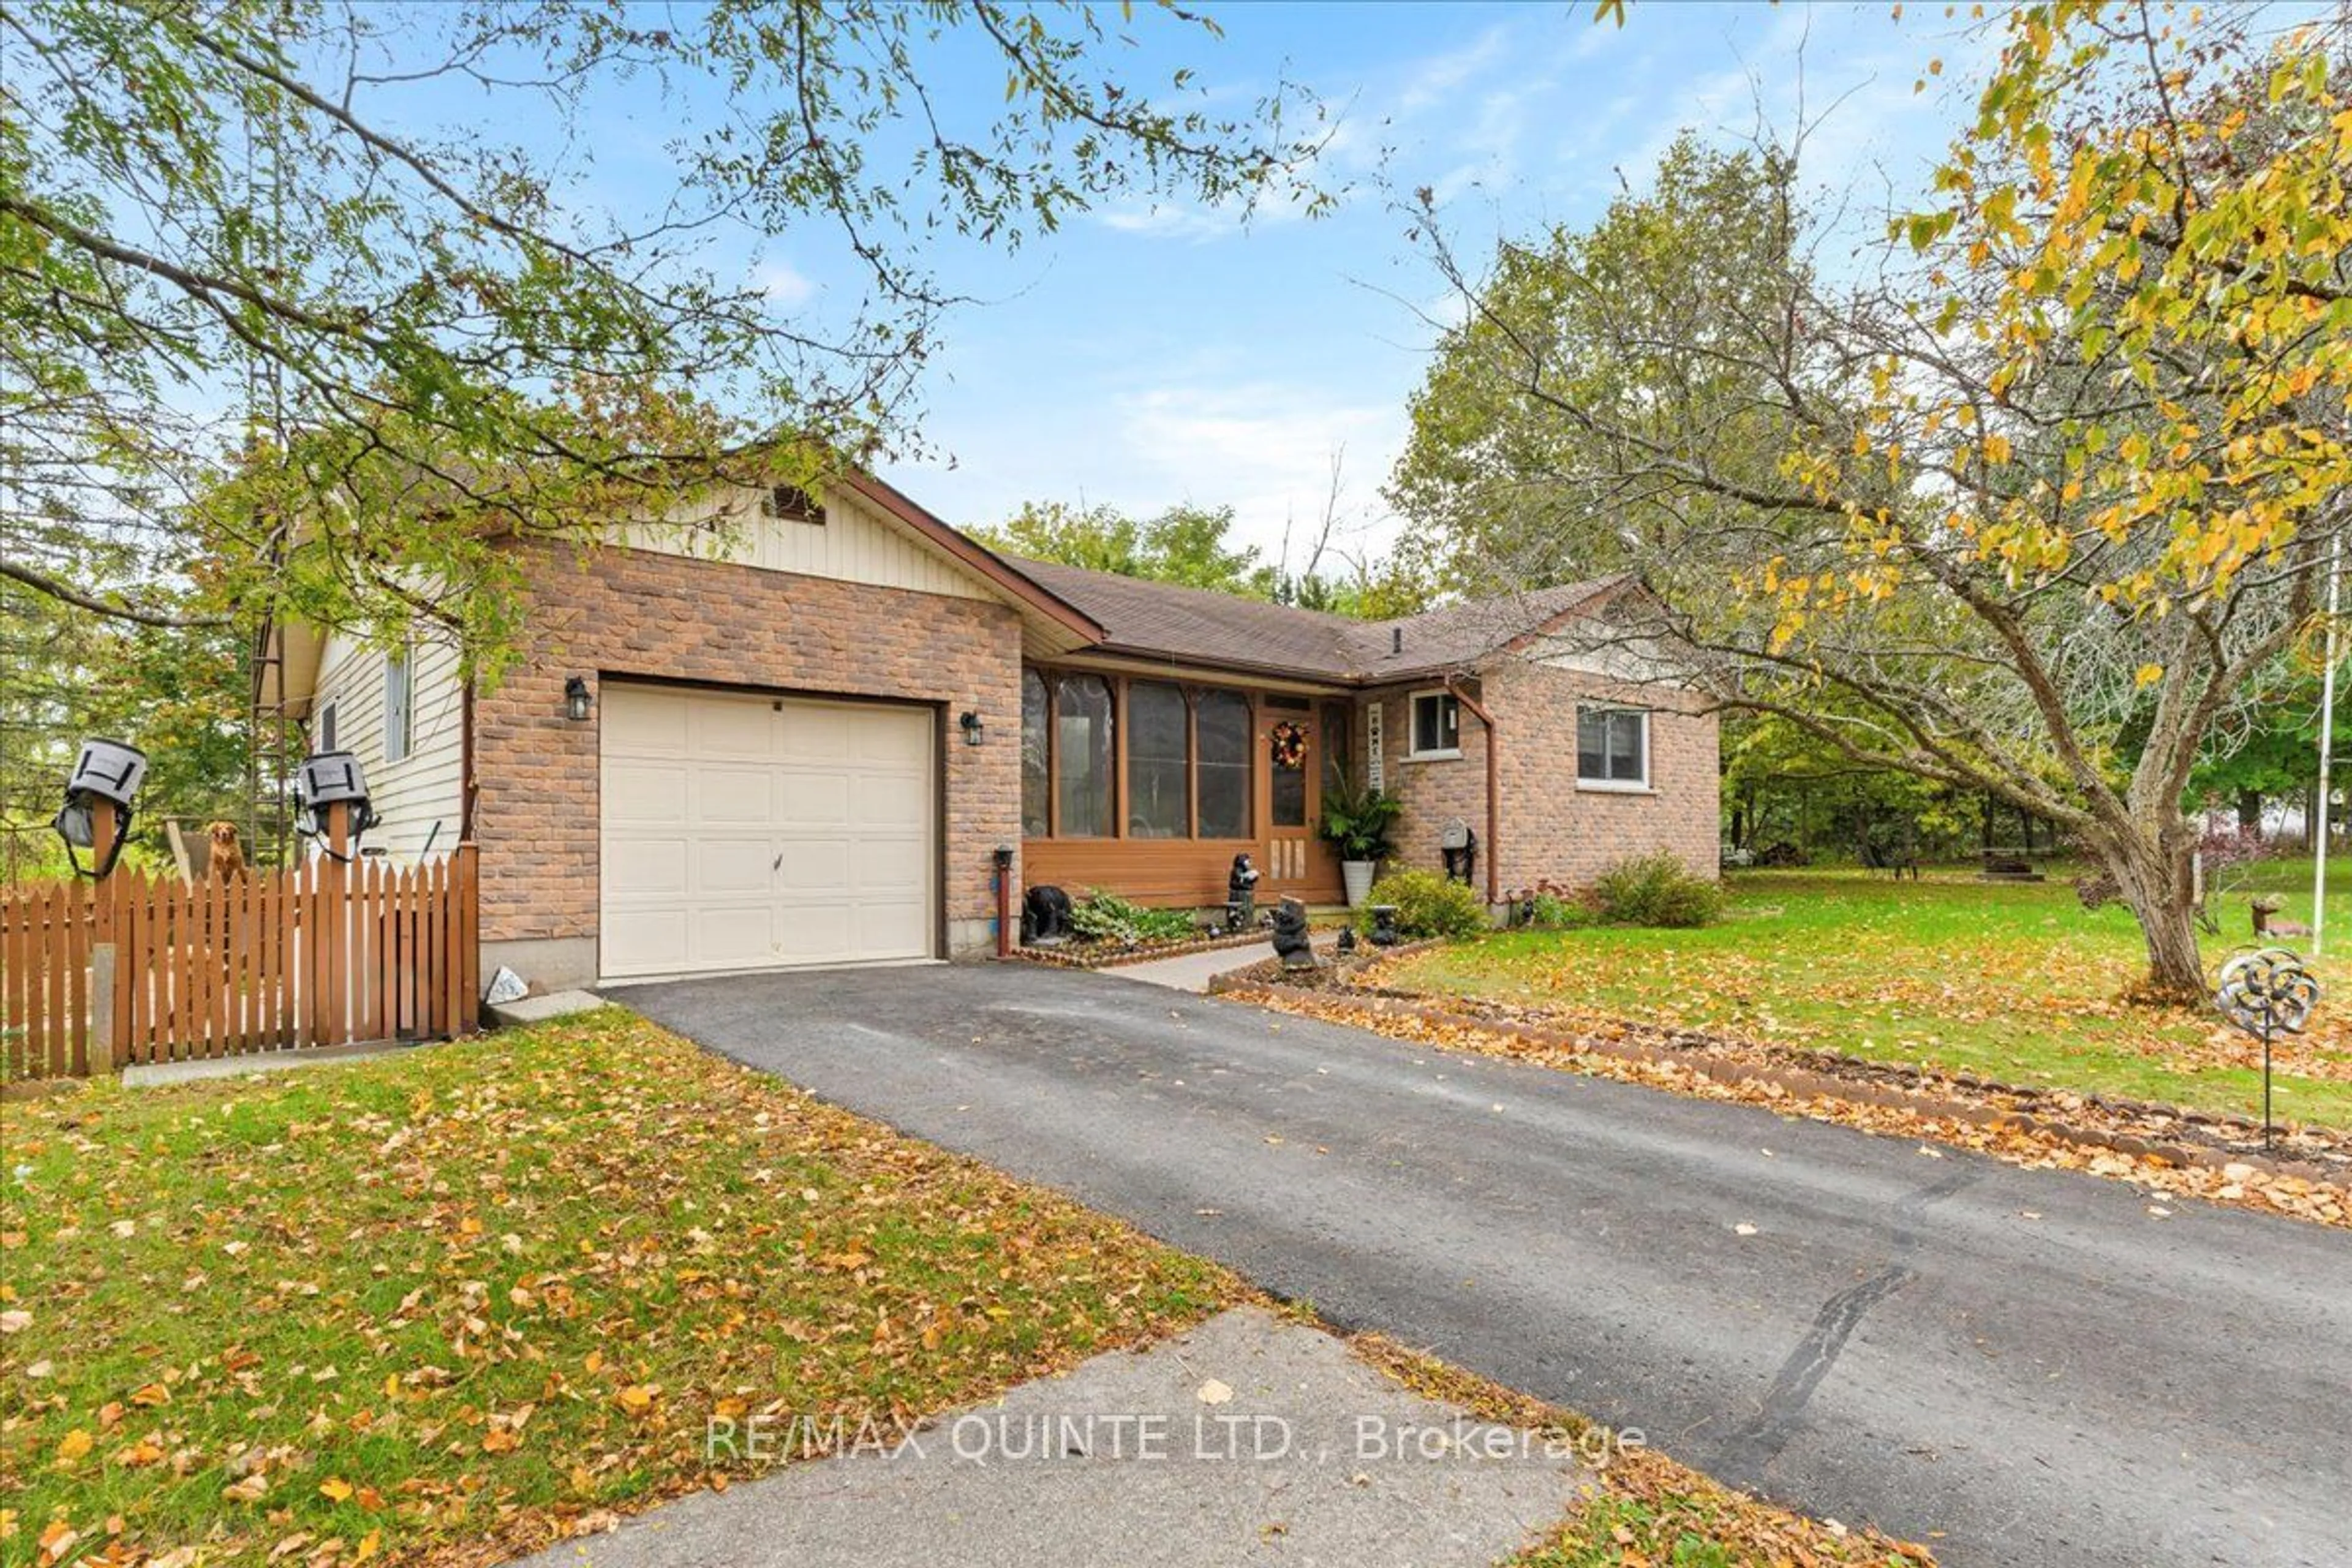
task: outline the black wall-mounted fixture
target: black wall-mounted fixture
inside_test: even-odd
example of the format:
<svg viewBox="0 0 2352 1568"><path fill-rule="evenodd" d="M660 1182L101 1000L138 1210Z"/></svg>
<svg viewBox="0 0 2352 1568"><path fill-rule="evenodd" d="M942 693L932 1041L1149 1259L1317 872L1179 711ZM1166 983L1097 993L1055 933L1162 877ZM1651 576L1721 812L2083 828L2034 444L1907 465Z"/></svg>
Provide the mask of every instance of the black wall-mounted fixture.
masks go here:
<svg viewBox="0 0 2352 1568"><path fill-rule="evenodd" d="M982 744L984 731L983 721L976 710L966 710L961 714L959 721L965 742L969 746L976 747Z"/></svg>
<svg viewBox="0 0 2352 1568"><path fill-rule="evenodd" d="M592 700L590 689L585 677L573 675L567 678L564 688L566 718L574 722L584 722L590 718Z"/></svg>

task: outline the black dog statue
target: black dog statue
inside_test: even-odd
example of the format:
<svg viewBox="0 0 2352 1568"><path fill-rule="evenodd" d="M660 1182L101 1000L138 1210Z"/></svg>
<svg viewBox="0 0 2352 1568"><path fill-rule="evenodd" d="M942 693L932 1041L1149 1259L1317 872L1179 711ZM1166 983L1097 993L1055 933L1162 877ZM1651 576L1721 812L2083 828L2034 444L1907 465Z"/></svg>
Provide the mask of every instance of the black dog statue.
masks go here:
<svg viewBox="0 0 2352 1568"><path fill-rule="evenodd" d="M1024 945L1052 946L1065 942L1070 934L1071 900L1061 888L1050 885L1031 886L1024 895L1021 922L1021 936Z"/></svg>
<svg viewBox="0 0 2352 1568"><path fill-rule="evenodd" d="M1285 970L1303 970L1316 967L1308 933L1307 916L1305 904L1297 899L1284 898L1273 915L1272 944Z"/></svg>
<svg viewBox="0 0 2352 1568"><path fill-rule="evenodd" d="M1226 910L1226 930L1236 932L1249 929L1255 922L1255 889L1262 875L1255 867L1248 852L1234 855L1229 873Z"/></svg>

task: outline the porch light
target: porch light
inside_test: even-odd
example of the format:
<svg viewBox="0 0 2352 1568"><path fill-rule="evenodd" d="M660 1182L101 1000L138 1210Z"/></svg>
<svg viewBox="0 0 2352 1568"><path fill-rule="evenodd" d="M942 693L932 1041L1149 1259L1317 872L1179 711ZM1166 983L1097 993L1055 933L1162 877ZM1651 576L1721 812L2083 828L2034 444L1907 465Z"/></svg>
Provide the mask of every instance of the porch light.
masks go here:
<svg viewBox="0 0 2352 1568"><path fill-rule="evenodd" d="M976 710L966 710L960 715L959 722L966 745L977 747L982 744L984 731L983 721Z"/></svg>
<svg viewBox="0 0 2352 1568"><path fill-rule="evenodd" d="M566 718L574 722L586 722L591 715L591 694L588 683L584 677L576 674L567 678L564 688Z"/></svg>

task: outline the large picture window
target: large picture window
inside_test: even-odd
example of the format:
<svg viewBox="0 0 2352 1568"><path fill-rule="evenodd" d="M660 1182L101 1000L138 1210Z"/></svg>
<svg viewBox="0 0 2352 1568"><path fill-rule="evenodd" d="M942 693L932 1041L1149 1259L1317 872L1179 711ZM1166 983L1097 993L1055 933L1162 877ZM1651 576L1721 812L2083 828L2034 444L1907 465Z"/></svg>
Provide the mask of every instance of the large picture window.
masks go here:
<svg viewBox="0 0 2352 1568"><path fill-rule="evenodd" d="M1109 687L1102 678L1089 675L1066 675L1060 679L1055 694L1055 766L1059 834L1064 837L1111 837L1115 831L1113 713Z"/></svg>
<svg viewBox="0 0 2352 1568"><path fill-rule="evenodd" d="M1178 687L1160 682L1134 681L1127 687L1129 836L1142 838L1183 837L1188 830L1189 709L1183 693Z"/></svg>
<svg viewBox="0 0 2352 1568"><path fill-rule="evenodd" d="M1580 784L1588 787L1639 789L1648 787L1648 713L1637 710L1581 708L1578 718L1578 776Z"/></svg>
<svg viewBox="0 0 2352 1568"><path fill-rule="evenodd" d="M1032 669L1024 671L1023 679L1022 768L1022 830L1024 837L1044 838L1051 830L1050 817L1051 764L1050 709L1046 681L1038 671Z"/></svg>
<svg viewBox="0 0 2352 1568"><path fill-rule="evenodd" d="M1210 689L1197 698L1198 800L1195 834L1202 838L1240 839L1250 835L1251 712L1247 700L1235 692Z"/></svg>

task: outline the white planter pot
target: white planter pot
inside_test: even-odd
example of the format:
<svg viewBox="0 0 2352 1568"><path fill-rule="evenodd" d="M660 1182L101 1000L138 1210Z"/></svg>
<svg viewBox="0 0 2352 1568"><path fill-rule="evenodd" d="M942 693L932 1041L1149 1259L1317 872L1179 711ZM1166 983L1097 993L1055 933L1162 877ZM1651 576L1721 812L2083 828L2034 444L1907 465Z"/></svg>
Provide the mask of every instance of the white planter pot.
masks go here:
<svg viewBox="0 0 2352 1568"><path fill-rule="evenodd" d="M1360 907L1367 900L1376 877L1377 861L1343 861L1341 867L1346 900L1350 908Z"/></svg>

